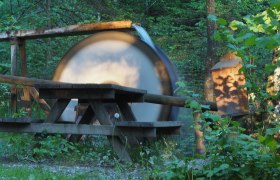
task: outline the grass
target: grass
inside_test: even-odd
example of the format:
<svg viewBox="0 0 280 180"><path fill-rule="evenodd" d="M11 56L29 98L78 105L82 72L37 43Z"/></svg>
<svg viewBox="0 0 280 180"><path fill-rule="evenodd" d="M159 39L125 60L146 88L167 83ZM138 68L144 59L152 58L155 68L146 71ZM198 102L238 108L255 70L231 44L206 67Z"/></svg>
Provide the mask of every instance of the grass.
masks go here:
<svg viewBox="0 0 280 180"><path fill-rule="evenodd" d="M63 180L70 179L80 179L89 177L85 174L82 174L71 176L66 175L62 173L56 173L49 171L46 170L42 168L31 168L33 169L22 167L8 167L1 165L0 166L0 178L5 179L5 178L12 179L31 179L29 180L38 179L59 179Z"/></svg>

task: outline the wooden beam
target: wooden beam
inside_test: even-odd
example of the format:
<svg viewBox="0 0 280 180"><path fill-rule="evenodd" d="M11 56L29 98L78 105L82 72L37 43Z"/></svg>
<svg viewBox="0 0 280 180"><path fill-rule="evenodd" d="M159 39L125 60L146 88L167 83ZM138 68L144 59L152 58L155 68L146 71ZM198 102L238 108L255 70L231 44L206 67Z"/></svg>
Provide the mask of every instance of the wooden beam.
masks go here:
<svg viewBox="0 0 280 180"><path fill-rule="evenodd" d="M144 102L152 103L157 104L171 105L174 106L186 107L186 101L188 100L192 100L189 98L181 97L169 96L163 95L149 94L145 94L144 97ZM203 101L197 101L203 105L209 105L210 110L217 111L217 106L215 102ZM205 109L204 107L203 109Z"/></svg>
<svg viewBox="0 0 280 180"><path fill-rule="evenodd" d="M57 122L63 112L69 103L71 99L58 99L55 103L51 109L51 110L48 115L46 122L50 123L54 123Z"/></svg>
<svg viewBox="0 0 280 180"><path fill-rule="evenodd" d="M10 41L11 47L11 75L16 76L17 74L17 48L18 42L16 38L14 38ZM14 86L11 86L11 103L12 111L15 112L16 112L17 106L17 90L16 86L12 85Z"/></svg>
<svg viewBox="0 0 280 180"><path fill-rule="evenodd" d="M2 132L6 132L27 133L40 133L57 134L55 133L64 134L74 134L95 135L104 135L117 136L121 135L120 131L113 126L107 125L99 125L71 124L63 124L43 123L31 123L27 125L23 124L22 125L18 124L17 125L10 123L1 123L0 127L0 131Z"/></svg>
<svg viewBox="0 0 280 180"><path fill-rule="evenodd" d="M66 83L56 81L48 80L38 79L34 78L30 78L18 76L4 75L0 74L0 82L14 84L19 85L30 86L34 86L36 84L55 84L53 83L60 84L64 84Z"/></svg>
<svg viewBox="0 0 280 180"><path fill-rule="evenodd" d="M44 38L55 37L67 36L76 35L93 34L92 33L105 30L124 30L131 29L132 31L132 22L130 21L114 21L112 22L108 22L94 23L86 24L72 25L64 27L59 27L48 29L27 30L23 30L7 31L0 32L0 42L3 41L8 41L12 38L17 37L17 38L30 39Z"/></svg>

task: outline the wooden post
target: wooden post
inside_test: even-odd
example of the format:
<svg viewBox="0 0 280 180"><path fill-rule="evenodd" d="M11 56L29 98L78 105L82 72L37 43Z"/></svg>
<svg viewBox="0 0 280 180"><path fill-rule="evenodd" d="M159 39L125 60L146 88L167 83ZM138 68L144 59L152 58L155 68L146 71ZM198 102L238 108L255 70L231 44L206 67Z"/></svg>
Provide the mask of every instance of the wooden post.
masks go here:
<svg viewBox="0 0 280 180"><path fill-rule="evenodd" d="M200 130L201 126L199 122L200 116L201 113L199 112L194 112L194 118L195 132L195 136L196 148L196 152L197 154L201 154L202 155L206 153L206 149L204 143L204 141L203 132Z"/></svg>
<svg viewBox="0 0 280 180"><path fill-rule="evenodd" d="M25 40L23 39L19 39L19 53L21 65L21 73L23 77L27 77L27 60L26 55ZM24 103L25 101L25 103L24 107L26 112L27 112L29 116L31 116L31 112L30 97L29 88L28 86L24 86L23 89L23 96L21 98Z"/></svg>
<svg viewBox="0 0 280 180"><path fill-rule="evenodd" d="M11 48L11 75L16 76L17 74L17 45L18 43L16 38L14 38L10 40ZM12 85L11 88L11 107L13 112L16 112L17 106L17 89L15 85Z"/></svg>

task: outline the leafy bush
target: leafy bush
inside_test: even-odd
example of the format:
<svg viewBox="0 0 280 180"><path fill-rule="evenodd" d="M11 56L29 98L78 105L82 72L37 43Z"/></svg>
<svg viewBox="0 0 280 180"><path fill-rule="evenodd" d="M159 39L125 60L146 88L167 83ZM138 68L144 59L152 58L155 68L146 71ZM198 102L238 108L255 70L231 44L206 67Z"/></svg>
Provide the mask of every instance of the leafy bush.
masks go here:
<svg viewBox="0 0 280 180"><path fill-rule="evenodd" d="M163 177L167 179L197 178L232 179L277 179L280 175L280 158L279 154L280 150L280 145L277 143L280 139L276 139L274 135L279 135L280 124L278 124L273 128L267 129L264 135L258 134L251 135L243 134L244 130L238 122L233 121L229 118L222 118L216 115L211 114L207 112L201 118L210 118L212 122L203 122L208 125L205 131L205 135L207 151L207 155L198 159L193 157L189 157L184 161L180 160L170 161L165 164L165 169L160 171L155 170L152 174L156 177ZM208 127L209 124L212 128Z"/></svg>

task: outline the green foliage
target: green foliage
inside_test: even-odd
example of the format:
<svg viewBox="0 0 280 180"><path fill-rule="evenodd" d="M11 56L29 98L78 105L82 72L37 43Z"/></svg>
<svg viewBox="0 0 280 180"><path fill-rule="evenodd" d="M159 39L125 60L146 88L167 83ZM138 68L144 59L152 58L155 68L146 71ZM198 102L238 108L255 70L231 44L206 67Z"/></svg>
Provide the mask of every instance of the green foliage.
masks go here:
<svg viewBox="0 0 280 180"><path fill-rule="evenodd" d="M274 136L275 134L279 133L279 124L274 128L268 128L264 134L264 135L259 134L249 135L244 134L245 129L241 127L239 123L231 120L230 118L222 118L218 115L206 112L201 117L204 125L203 129L205 134L207 154L205 157L199 157L202 159L195 159L191 157L187 157L185 161L179 160L169 161L165 163L165 168L160 171L153 171L153 176L166 179L180 179L184 178L191 179L201 178L203 179L207 178L220 179L218 178L227 179L277 179L280 174L280 155L279 157L280 146Z"/></svg>
<svg viewBox="0 0 280 180"><path fill-rule="evenodd" d="M69 155L73 153L74 154L77 150L73 143L68 141L64 138L61 137L61 135L50 136L44 137L44 135L42 135L43 138L41 139L33 150L33 156L40 159L45 158L52 158L65 156Z"/></svg>

